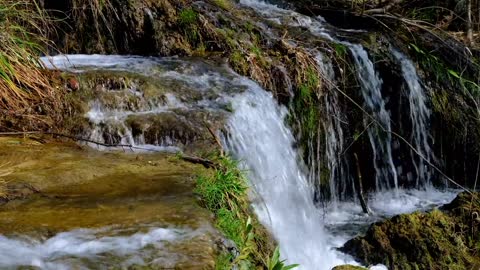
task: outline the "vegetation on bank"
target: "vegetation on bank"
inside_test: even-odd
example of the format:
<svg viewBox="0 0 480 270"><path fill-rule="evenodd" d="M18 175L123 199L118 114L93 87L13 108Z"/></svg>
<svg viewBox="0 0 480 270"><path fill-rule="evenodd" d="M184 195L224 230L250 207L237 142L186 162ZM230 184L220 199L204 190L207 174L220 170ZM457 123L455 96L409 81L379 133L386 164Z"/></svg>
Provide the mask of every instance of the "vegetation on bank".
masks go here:
<svg viewBox="0 0 480 270"><path fill-rule="evenodd" d="M44 70L38 56L45 52L49 41L45 38L51 29L48 16L34 0L5 0L0 3L0 125L1 130L15 129L22 126L27 129L46 128L53 127L61 117L64 104L61 90L54 87L51 74Z"/></svg>
<svg viewBox="0 0 480 270"><path fill-rule="evenodd" d="M226 250L218 256L216 263L216 269L221 270L228 270L237 268L245 269L289 270L296 267L298 265L285 265L285 262L280 260L279 248L274 249L274 244L272 238L258 221L250 206L248 199L248 183L246 178L244 172L239 169L237 162L229 157L219 157L215 160L216 168L208 171L198 177L195 191L200 197L203 205L215 214L215 225L226 237L235 243L233 250Z"/></svg>

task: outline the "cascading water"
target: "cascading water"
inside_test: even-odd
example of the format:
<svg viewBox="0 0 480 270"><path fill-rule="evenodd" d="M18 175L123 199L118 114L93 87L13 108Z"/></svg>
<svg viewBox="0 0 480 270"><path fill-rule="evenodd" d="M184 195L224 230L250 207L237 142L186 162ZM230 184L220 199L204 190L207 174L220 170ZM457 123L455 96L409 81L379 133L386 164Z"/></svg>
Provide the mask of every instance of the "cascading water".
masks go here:
<svg viewBox="0 0 480 270"><path fill-rule="evenodd" d="M414 160L414 164L417 175L416 178L416 187L420 187L424 185L431 185L431 172L427 164L434 160L434 156L429 141L429 129L430 111L426 105L427 99L414 65L405 55L396 50L392 50L392 53L400 63L404 79L408 87L409 93L410 118L412 123L412 140L416 153L412 153ZM422 157L417 157L419 155Z"/></svg>
<svg viewBox="0 0 480 270"><path fill-rule="evenodd" d="M370 206L375 214L370 216L363 214L359 205L351 202L339 202L326 209L316 208L313 199L313 188L308 180L306 169L294 146L295 138L284 122L288 112L286 108L277 104L272 95L253 82L241 77L234 82L246 85L248 91L231 98L234 114L229 118L224 142L226 147L247 171L252 188L251 198L256 213L260 221L273 235L278 242L283 259L287 259L287 263L298 263L303 270L329 270L334 266L347 263L356 264L351 258L336 251L334 247L339 247L371 223L393 215L423 209L427 209L451 201L457 193L453 192L440 192L435 190L419 191L411 191L399 190L395 197L393 192L379 192L370 197ZM380 267L370 269L385 269Z"/></svg>
<svg viewBox="0 0 480 270"><path fill-rule="evenodd" d="M323 54L317 53L316 60L319 67L328 80L326 87L328 91L324 94L325 114L323 124L323 128L325 136L325 155L326 161L330 175L329 180L330 198L333 203L336 204L340 198L346 198L346 187L349 186L354 188L354 186L349 182L350 178L344 167L342 155L345 145L344 131L342 126L347 122L343 120L343 114L341 110L338 93L334 88L333 84L335 80L335 75L333 66L329 59L323 56ZM321 172L318 172L317 176L318 178Z"/></svg>
<svg viewBox="0 0 480 270"><path fill-rule="evenodd" d="M357 204L339 201L334 206L323 209L315 207L312 183L307 176L312 173L311 168L307 168L294 147L295 138L285 124L287 109L277 104L271 95L250 80L234 75L229 72L212 74L204 70L190 69L197 71L192 74L186 74L170 68L168 72L164 70L146 74L152 77L159 76L163 79L174 79L182 84L194 84L194 88L203 91L207 89L219 89L224 92L234 86L243 90L228 95L234 112L228 121L224 144L234 156L239 159L248 171L253 191L252 198L254 209L260 220L270 231L279 243L282 256L290 263L299 263L302 270L327 269L339 264L352 263L351 259L334 250L370 223L391 215L422 209L427 209L450 200L455 193L442 193L432 190L423 192L398 190L396 196L392 196L393 192L380 190L398 186L391 150L390 117L387 111L380 91L381 83L365 50L359 45L337 41L347 46L354 56L367 109L386 132L373 126L369 130L369 137L376 155L375 162L379 192L370 196L370 206L375 214L371 216L365 216ZM348 186L347 173L343 171L340 153L344 151L345 141L338 93L330 91L324 96L327 115L322 127L327 135L325 139L325 148L318 143L313 159L317 162L323 162L322 158L326 159L329 172L330 190L333 202L343 197L337 186ZM313 34L332 41L335 39L324 29L324 22L319 19L306 16L265 3L253 0L240 0L242 4L255 8L267 19L279 24L287 24L294 27L306 27ZM105 61L95 61L91 59L78 59L77 64L81 65L81 60L87 66L94 62L97 68L128 70L134 69L150 63L147 59L136 59L133 64L129 59L115 58L113 62ZM109 112L118 117L118 112L106 111L101 108L96 111L92 108L89 117L91 121L98 119L103 125ZM318 62L319 67L329 78L334 78L333 70L319 53ZM161 109L176 110L183 106L173 95L165 103ZM219 108L212 105L211 100L202 99L196 104L189 104L188 108L195 107ZM411 117L424 124L426 114L421 113ZM318 176L322 173L318 167L314 174ZM385 183L386 179L391 179L394 183ZM412 101L412 107L421 105ZM138 113L151 113L147 110Z"/></svg>
<svg viewBox="0 0 480 270"><path fill-rule="evenodd" d="M228 134L225 140L228 148L248 169L249 178L256 193L253 195L254 207L260 220L273 234L279 243L283 256L291 263L297 263L301 265L301 269L330 269L335 265L343 262L326 244L327 240L323 228L322 213L313 203L312 189L306 176L306 169L301 166L301 162L293 145L295 141L289 129L285 126L286 108L277 105L271 94L266 92L253 82L247 81L250 90L236 97L233 101L234 115L228 120Z"/></svg>
<svg viewBox="0 0 480 270"><path fill-rule="evenodd" d="M374 161L376 184L377 190L382 190L394 188L398 190L398 182L396 169L393 162L391 144L392 138L391 131L391 124L390 115L385 108L385 103L381 91L382 82L376 73L373 64L369 58L367 52L360 45L352 44L348 44L353 56L357 68L358 78L360 82L362 95L364 99L365 104L371 115L366 115L364 119L365 126L368 130L369 139L371 143L374 157Z"/></svg>

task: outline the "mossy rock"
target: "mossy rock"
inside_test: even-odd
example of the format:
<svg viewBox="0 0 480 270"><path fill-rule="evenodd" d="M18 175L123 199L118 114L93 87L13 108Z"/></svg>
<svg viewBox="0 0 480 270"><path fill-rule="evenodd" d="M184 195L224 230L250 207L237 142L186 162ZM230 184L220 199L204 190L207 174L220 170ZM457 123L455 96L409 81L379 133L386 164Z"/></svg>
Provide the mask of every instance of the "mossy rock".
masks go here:
<svg viewBox="0 0 480 270"><path fill-rule="evenodd" d="M436 209L428 213L417 212L410 214L398 215L388 220L373 224L368 230L365 236L359 236L347 242L341 250L354 256L365 264L385 264L391 269L477 269L480 265L480 235L479 230L480 220L472 217L476 217L480 211L480 202L476 193L476 199L465 193L461 193L452 203L447 205L440 210Z"/></svg>

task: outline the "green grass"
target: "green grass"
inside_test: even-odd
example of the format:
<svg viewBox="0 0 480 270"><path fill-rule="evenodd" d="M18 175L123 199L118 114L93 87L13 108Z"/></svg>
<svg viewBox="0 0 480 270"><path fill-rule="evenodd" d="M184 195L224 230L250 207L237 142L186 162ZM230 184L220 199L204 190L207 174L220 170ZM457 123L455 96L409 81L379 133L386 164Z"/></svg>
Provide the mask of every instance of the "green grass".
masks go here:
<svg viewBox="0 0 480 270"><path fill-rule="evenodd" d="M178 19L180 24L183 26L188 26L197 23L198 19L198 13L191 8L185 8L180 12L179 17Z"/></svg>
<svg viewBox="0 0 480 270"><path fill-rule="evenodd" d="M199 47L204 47L201 41L201 37L199 28L198 24L199 20L199 14L190 7L188 8L184 8L180 13L178 17L178 24L187 39L191 44L195 44Z"/></svg>
<svg viewBox="0 0 480 270"><path fill-rule="evenodd" d="M266 268L267 261L273 252L273 248L269 248L268 243L270 242L263 230L251 211L248 199L248 189L247 180L243 172L238 167L237 162L228 157L220 157L215 160L218 165L215 170L211 170L203 174L198 177L195 191L201 198L203 206L215 214L215 225L226 237L234 242L240 255L235 258L229 254L221 254L217 259L217 269L231 269L234 267L241 269L254 269L258 266L262 268Z"/></svg>

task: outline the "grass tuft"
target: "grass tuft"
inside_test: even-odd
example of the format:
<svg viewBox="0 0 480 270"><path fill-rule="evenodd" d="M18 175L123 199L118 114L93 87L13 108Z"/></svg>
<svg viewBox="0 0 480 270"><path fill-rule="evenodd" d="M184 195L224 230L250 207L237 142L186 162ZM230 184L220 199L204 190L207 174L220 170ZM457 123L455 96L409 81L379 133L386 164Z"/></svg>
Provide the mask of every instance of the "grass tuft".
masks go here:
<svg viewBox="0 0 480 270"><path fill-rule="evenodd" d="M28 118L31 125L35 127L34 123L52 125L57 121L56 117L60 117L59 112L63 106L58 91L52 86L51 77L43 68L38 56L44 53L48 43L46 37L49 30L49 20L35 0L5 0L0 3L0 110L4 119L10 116Z"/></svg>
<svg viewBox="0 0 480 270"><path fill-rule="evenodd" d="M238 167L237 162L227 157L221 157L216 161L218 164L217 169L208 172L198 177L195 192L201 197L203 205L215 214L216 220L216 226L224 235L235 243L240 254L235 258L230 254L221 254L217 259L217 264L216 269L232 269L235 267L242 269L266 268L268 259L273 253L273 246L262 226L254 219L249 205L247 192L248 192L247 180L244 174Z"/></svg>

